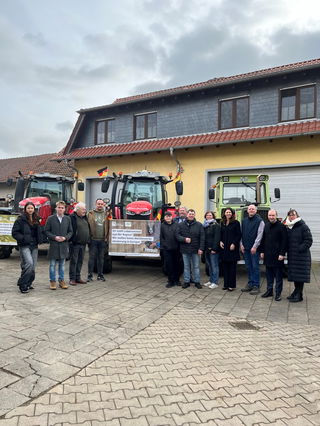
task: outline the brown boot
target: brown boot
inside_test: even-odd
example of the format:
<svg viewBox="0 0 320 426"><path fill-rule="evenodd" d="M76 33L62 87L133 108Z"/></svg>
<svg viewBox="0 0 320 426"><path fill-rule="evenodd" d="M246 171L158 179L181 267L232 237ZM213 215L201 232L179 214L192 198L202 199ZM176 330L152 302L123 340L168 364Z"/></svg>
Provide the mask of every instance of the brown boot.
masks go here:
<svg viewBox="0 0 320 426"><path fill-rule="evenodd" d="M56 285L56 281L50 281L50 289L52 290L56 290L57 286Z"/></svg>
<svg viewBox="0 0 320 426"><path fill-rule="evenodd" d="M64 280L60 280L62 281L59 281L59 285L61 289L67 289L68 287L68 286Z"/></svg>

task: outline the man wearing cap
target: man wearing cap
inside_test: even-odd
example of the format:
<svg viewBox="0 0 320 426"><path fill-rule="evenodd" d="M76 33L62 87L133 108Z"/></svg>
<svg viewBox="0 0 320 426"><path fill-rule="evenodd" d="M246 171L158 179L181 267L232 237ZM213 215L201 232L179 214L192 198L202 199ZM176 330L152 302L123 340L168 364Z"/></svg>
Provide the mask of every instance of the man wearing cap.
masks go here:
<svg viewBox="0 0 320 426"><path fill-rule="evenodd" d="M179 265L179 260L180 256L179 245L175 235L179 223L173 222L172 214L170 212L166 212L164 216L164 220L161 225L160 238L160 248L162 251L165 268L168 278L168 282L166 286L168 288L172 287L179 284L179 274L180 270Z"/></svg>

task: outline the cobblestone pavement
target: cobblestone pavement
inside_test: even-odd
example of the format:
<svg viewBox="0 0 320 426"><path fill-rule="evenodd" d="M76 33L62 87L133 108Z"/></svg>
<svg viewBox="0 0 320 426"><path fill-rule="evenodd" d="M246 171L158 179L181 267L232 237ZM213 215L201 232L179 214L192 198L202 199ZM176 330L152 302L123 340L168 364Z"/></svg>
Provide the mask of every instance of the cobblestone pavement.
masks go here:
<svg viewBox="0 0 320 426"><path fill-rule="evenodd" d="M290 425L320 425L320 354L319 265L314 265L312 283L307 286L304 303L290 304L285 298L291 289L289 284L285 283L282 302L276 302L236 291L231 293L220 290L164 288L165 280L159 268L146 262L137 264L132 261L116 262L114 272L107 277L107 283L95 282L63 290L49 291L47 282L48 268L45 257L40 257L35 291L23 296L17 292L16 282L19 271L19 260L16 253L11 258L0 262L2 280L0 286L0 425L66 425L70 424L97 425L180 425L184 424L241 425L261 424ZM245 274L240 272L239 287L245 284Z"/></svg>

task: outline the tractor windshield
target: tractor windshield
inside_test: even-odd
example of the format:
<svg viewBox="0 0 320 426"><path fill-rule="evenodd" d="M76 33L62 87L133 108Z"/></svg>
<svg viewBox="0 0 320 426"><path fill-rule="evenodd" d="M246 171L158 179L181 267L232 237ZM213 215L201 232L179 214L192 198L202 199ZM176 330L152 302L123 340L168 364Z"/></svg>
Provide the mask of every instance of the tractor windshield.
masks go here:
<svg viewBox="0 0 320 426"><path fill-rule="evenodd" d="M163 195L161 183L159 181L149 180L128 180L125 185L123 192L123 203L124 207L128 204L134 201L147 201L151 203L154 208L160 208L163 204Z"/></svg>
<svg viewBox="0 0 320 426"><path fill-rule="evenodd" d="M244 205L248 205L256 202L256 182L252 182L250 183L247 182L243 183L224 183L223 187L222 202L228 205L240 204ZM262 204L266 203L266 188L264 183L260 183L261 201Z"/></svg>
<svg viewBox="0 0 320 426"><path fill-rule="evenodd" d="M71 196L72 195L71 184L65 183L65 194L63 194L63 185L61 181L53 180L41 180L35 179L30 181L26 191L26 198L33 197L43 196L47 196L51 200L51 204L53 204L60 200L63 200L66 196L66 202L70 202Z"/></svg>

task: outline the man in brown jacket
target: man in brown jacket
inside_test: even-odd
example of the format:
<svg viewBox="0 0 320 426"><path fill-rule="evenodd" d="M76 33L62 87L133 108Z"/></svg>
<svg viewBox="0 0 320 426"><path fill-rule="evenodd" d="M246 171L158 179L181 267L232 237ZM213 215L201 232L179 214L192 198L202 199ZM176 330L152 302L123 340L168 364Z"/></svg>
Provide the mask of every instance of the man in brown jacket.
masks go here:
<svg viewBox="0 0 320 426"><path fill-rule="evenodd" d="M90 235L91 239L89 247L88 277L88 282L93 281L93 271L95 263L97 264L97 280L106 281L103 275L104 257L106 247L108 242L109 230L109 211L105 208L105 203L102 199L98 198L95 204L95 208L89 212L87 216L90 228Z"/></svg>

